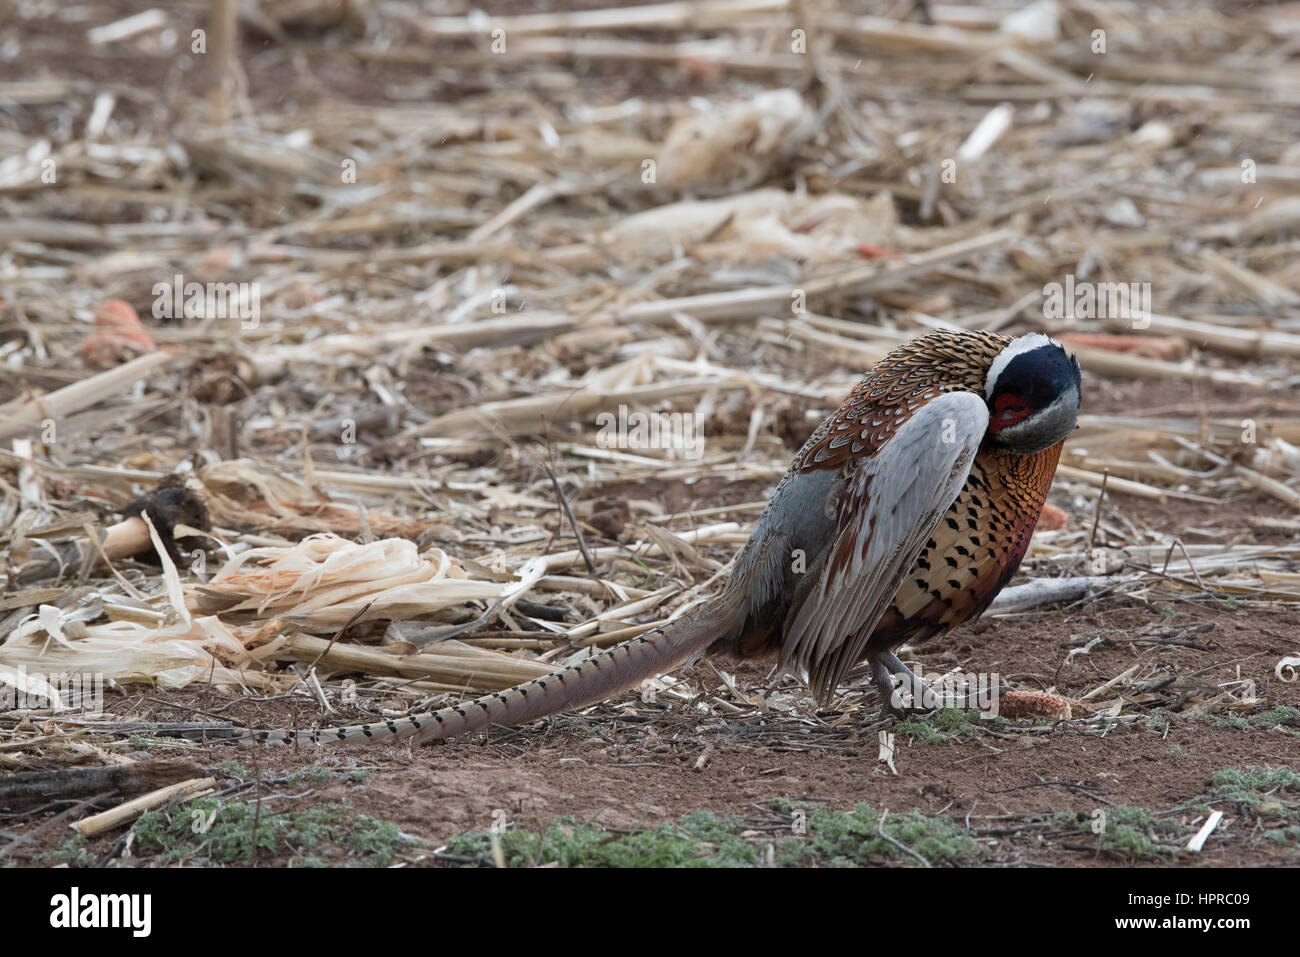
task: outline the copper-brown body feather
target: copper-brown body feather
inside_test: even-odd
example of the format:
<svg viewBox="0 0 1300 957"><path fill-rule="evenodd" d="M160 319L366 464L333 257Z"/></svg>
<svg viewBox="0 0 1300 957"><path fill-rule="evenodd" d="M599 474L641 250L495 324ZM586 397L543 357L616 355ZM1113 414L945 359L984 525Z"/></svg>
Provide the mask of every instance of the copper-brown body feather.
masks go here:
<svg viewBox="0 0 1300 957"><path fill-rule="evenodd" d="M905 642L916 643L980 615L1018 568L1026 552L1047 495L1061 453L1063 442L1030 457L1004 452L978 453L965 488L935 530L913 568L913 573L897 593L886 616L877 627L870 649L894 647Z"/></svg>

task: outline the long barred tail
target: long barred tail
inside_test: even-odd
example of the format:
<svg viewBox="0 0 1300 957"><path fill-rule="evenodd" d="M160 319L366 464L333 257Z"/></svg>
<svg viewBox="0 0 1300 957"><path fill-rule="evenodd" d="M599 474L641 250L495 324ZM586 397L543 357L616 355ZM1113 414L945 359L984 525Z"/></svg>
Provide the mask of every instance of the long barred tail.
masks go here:
<svg viewBox="0 0 1300 957"><path fill-rule="evenodd" d="M384 743L411 739L414 744L447 738L492 725L519 725L548 715L593 704L659 673L669 672L709 646L740 623L733 611L702 610L614 646L598 655L545 676L444 709L376 723L309 730L245 731L232 740L240 745L275 744L284 745L327 744L364 739Z"/></svg>

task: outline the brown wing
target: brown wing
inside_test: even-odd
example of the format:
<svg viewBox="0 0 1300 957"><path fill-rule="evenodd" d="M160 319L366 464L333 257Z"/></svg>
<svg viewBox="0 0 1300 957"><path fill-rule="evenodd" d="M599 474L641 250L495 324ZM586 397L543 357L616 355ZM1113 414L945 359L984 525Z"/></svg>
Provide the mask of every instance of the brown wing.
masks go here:
<svg viewBox="0 0 1300 957"><path fill-rule="evenodd" d="M994 333L969 331L945 332L918 337L890 353L863 378L836 411L824 421L794 459L793 467L800 472L846 467L856 459L874 455L913 414L937 396L952 391L982 392L989 365L1011 339Z"/></svg>

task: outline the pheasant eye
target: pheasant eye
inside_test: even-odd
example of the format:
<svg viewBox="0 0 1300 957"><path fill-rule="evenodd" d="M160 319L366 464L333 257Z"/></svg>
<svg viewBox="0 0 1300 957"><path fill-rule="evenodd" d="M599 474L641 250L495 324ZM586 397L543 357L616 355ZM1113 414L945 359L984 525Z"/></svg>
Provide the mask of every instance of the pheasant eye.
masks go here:
<svg viewBox="0 0 1300 957"><path fill-rule="evenodd" d="M996 432L1001 429L1020 421L1030 414L1032 407L1025 399L1013 393L1003 393L995 398L991 426L991 431Z"/></svg>

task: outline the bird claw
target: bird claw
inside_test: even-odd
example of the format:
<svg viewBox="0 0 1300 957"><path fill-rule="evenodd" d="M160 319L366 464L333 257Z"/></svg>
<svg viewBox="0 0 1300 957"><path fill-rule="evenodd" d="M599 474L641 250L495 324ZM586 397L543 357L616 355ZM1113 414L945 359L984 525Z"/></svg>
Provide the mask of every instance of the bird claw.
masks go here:
<svg viewBox="0 0 1300 957"><path fill-rule="evenodd" d="M877 654L873 662L874 675L873 683L880 692L883 700L881 718L892 717L898 720L932 714L945 708L985 710L988 706L990 689L984 688L968 692L956 701L951 694L937 692L918 677L891 652ZM995 699L1002 689L996 683L990 691Z"/></svg>

